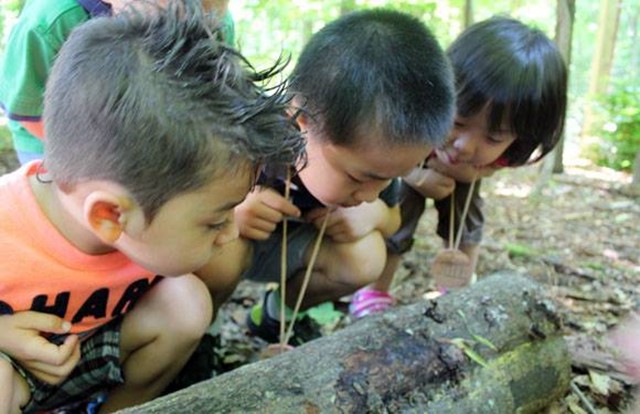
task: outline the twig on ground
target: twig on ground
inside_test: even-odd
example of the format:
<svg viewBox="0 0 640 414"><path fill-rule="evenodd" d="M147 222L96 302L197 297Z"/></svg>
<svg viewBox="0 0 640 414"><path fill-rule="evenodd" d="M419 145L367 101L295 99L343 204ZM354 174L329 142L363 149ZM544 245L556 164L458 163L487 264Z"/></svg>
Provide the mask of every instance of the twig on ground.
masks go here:
<svg viewBox="0 0 640 414"><path fill-rule="evenodd" d="M578 397L584 406L584 407L589 414L597 414L597 412L593 406L575 383L572 381L570 384L571 389Z"/></svg>

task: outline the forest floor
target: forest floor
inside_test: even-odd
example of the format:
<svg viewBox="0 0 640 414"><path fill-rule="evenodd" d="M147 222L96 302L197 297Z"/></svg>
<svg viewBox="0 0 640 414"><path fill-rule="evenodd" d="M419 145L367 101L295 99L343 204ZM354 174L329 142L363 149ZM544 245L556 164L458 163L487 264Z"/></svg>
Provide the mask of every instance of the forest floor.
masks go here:
<svg viewBox="0 0 640 414"><path fill-rule="evenodd" d="M640 307L640 198L629 195L625 189L631 180L628 175L597 167L581 160L566 160L565 173L554 175L539 194L532 195L539 175L537 166L501 171L483 182L482 193L486 201L486 227L478 269L479 278L506 269L528 275L549 288L549 292L562 305L566 335L573 355L573 385L570 392L549 411L555 413L610 413L623 412L631 397L631 384L620 372L603 344L602 337L632 310ZM245 321L248 310L261 296L264 286L243 282L221 312L218 328L221 334L215 350L220 371L225 371L256 360L264 343L247 335ZM434 287L429 268L433 256L441 248L441 242L435 234L435 216L433 208L428 208L420 226L414 249L405 256L403 265L396 276L392 291L400 305L415 302ZM329 313L339 316L322 327L327 335L350 322L349 317L341 313ZM0 152L0 174L16 167L12 152Z"/></svg>
<svg viewBox="0 0 640 414"><path fill-rule="evenodd" d="M626 189L631 180L628 175L594 166L582 160L567 160L564 174L554 175L538 195L532 195L539 176L539 166L501 171L483 182L482 194L485 199L486 227L477 271L479 278L506 269L528 275L548 287L551 295L560 303L564 319L564 327L573 358L573 389L548 411L554 413L624 413L631 399L632 387L628 378L622 374L604 343L603 336L632 310L640 306L640 198L629 195ZM403 265L396 275L392 291L399 305L413 303L421 299L423 294L434 289L433 280L429 273L430 262L443 244L434 231L436 224L435 208L428 208L419 228L417 240L412 251L405 256ZM222 343L218 351L223 363L232 368L256 360L259 350L265 345L261 341L247 336L245 322L247 312L260 298L265 287L244 281L225 307L222 316ZM350 318L343 313L337 319L322 328L327 335L351 322ZM335 307L344 310L344 304Z"/></svg>

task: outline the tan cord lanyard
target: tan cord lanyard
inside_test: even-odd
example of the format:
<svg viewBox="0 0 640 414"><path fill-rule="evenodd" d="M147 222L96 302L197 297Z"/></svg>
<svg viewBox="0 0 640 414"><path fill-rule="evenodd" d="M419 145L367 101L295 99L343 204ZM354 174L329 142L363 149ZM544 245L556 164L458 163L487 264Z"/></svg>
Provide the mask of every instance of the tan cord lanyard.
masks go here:
<svg viewBox="0 0 640 414"><path fill-rule="evenodd" d="M311 256L307 267L304 276L300 291L298 295L290 323L288 328L285 334L286 314L286 282L287 276L287 246L288 220L286 217L283 222L283 230L281 254L281 268L280 287L281 291L280 322L280 351L284 350L293 331L294 324L309 283L310 277L318 255L320 246L325 233L330 214L329 210L325 216L318 234L316 238ZM285 187L285 198L289 201L291 181L291 173L288 169Z"/></svg>
<svg viewBox="0 0 640 414"><path fill-rule="evenodd" d="M285 333L285 310L286 289L287 251L288 219L285 217L283 223L283 227L281 249L281 263L280 286L280 298L281 302L280 311L280 327L279 336L282 350L285 343ZM290 168L287 168L287 175L285 185L285 192L284 197L288 202L290 197L291 177L291 173Z"/></svg>
<svg viewBox="0 0 640 414"><path fill-rule="evenodd" d="M460 245L463 228L465 227L465 222L468 211L476 182L475 176L472 182L471 182L467 196L465 202L462 214L460 220L460 224L457 235L455 240L455 244L453 243L453 239L455 215L454 211L455 209L455 188L451 196L450 215L449 242L449 248L451 249L458 250Z"/></svg>

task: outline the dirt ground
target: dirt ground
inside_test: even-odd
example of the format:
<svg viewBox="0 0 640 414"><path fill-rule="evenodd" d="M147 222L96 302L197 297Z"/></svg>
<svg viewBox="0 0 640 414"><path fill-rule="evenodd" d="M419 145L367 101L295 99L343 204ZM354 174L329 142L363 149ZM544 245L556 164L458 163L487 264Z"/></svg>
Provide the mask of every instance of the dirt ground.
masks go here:
<svg viewBox="0 0 640 414"><path fill-rule="evenodd" d="M640 245L640 199L625 194L631 179L628 175L596 167L583 161L573 161L561 175L555 175L537 196L531 195L539 177L538 166L502 171L482 183L482 194L485 199L486 227L478 268L479 278L505 269L526 274L548 287L550 292L562 306L567 340L573 355L573 387L564 398L548 410L552 413L610 413L625 412L631 396L631 385L602 343L602 337L632 309L640 307L640 258L638 252ZM434 287L429 268L433 256L440 249L441 241L435 234L436 217L434 208L429 208L421 223L415 247L404 259L403 266L396 275L392 291L400 305L414 302ZM231 368L256 360L256 351L265 344L246 336L245 319L247 311L259 298L264 287L243 282L222 314L222 344L217 348L224 366ZM328 334L350 322L346 315L324 329Z"/></svg>
<svg viewBox="0 0 640 414"><path fill-rule="evenodd" d="M627 175L599 168L584 162L572 161L563 174L555 176L538 195L531 195L538 176L538 166L502 171L483 182L482 193L486 201L486 228L478 269L479 278L505 268L526 274L549 287L550 292L563 306L564 321L567 339L574 354L572 390L548 411L556 413L623 413L630 400L631 386L604 349L601 338L631 310L640 306L640 260L638 252L640 245L640 198L627 195L625 189L631 178ZM243 282L223 310L218 327L221 336L215 348L219 371L225 371L256 360L258 351L264 344L259 340L247 336L244 321L248 310L260 297L263 286ZM412 252L406 255L403 266L396 276L392 292L400 305L414 302L433 288L433 281L429 274L429 264L442 244L434 233L435 225L434 209L430 207L419 228L419 237ZM16 162L13 153L0 152L0 174L15 168ZM323 328L327 334L350 322L347 316Z"/></svg>

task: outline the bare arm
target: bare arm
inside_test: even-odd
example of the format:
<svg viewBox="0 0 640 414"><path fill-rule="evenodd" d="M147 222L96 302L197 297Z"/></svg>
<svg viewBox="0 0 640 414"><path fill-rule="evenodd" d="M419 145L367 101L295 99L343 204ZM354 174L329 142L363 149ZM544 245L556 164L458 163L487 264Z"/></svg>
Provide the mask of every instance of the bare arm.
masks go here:
<svg viewBox="0 0 640 414"><path fill-rule="evenodd" d="M370 203L363 203L355 207L343 208L339 208L332 212L326 229L327 235L337 242L350 242L359 239L376 230L380 232L384 237L388 237L398 229L400 224L400 213L399 206L389 207L380 199ZM328 210L325 208L319 208L308 213L305 218L313 223L316 227L320 227Z"/></svg>
<svg viewBox="0 0 640 414"><path fill-rule="evenodd" d="M416 191L426 198L430 198L436 200L440 200L450 195L455 188L455 180L447 175L430 168L415 167L408 175L403 178L404 182L410 186Z"/></svg>

